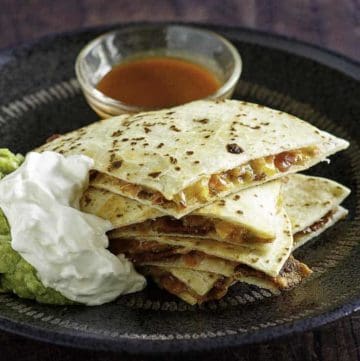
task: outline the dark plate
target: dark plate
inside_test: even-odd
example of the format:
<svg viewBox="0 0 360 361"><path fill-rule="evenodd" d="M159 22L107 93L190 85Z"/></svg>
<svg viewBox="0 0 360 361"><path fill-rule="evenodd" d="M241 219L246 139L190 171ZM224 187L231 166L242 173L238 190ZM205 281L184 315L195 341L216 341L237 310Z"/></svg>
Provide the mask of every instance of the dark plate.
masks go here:
<svg viewBox="0 0 360 361"><path fill-rule="evenodd" d="M360 246L358 242L360 231L359 211L360 161L359 142L360 96L359 65L338 55L295 41L247 30L208 26L229 38L238 48L243 58L244 70L235 97L256 102L286 111L306 119L322 128L351 141L351 148L333 157L330 165L322 164L311 169L311 173L332 178L352 188L352 194L344 205L351 211L348 218L299 251L296 255L315 270L313 276L298 288L277 297L264 290L242 286L235 286L223 300L198 307L191 307L154 287L150 287L141 293L122 297L113 303L97 307L48 307L7 295L0 295L0 327L5 330L50 342L84 348L134 352L186 351L233 346L260 341L297 331L303 331L349 314L360 306ZM96 120L96 116L85 103L74 77L73 65L77 53L91 38L108 29L98 28L82 32L56 36L13 50L3 51L0 55L0 132L1 146L8 147L15 151L26 152L43 142L51 134L65 132Z"/></svg>

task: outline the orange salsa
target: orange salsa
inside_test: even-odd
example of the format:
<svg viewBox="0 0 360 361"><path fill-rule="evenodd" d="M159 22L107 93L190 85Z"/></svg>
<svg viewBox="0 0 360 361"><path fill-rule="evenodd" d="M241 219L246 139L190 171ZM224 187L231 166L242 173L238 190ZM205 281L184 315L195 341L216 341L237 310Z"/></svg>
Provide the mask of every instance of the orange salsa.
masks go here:
<svg viewBox="0 0 360 361"><path fill-rule="evenodd" d="M175 106L206 97L218 90L221 86L220 82L214 74L203 66L189 61L177 58L164 56L162 57L149 57L130 61L119 64L109 71L98 83L97 88L99 90L107 96L127 104L147 108L161 108Z"/></svg>

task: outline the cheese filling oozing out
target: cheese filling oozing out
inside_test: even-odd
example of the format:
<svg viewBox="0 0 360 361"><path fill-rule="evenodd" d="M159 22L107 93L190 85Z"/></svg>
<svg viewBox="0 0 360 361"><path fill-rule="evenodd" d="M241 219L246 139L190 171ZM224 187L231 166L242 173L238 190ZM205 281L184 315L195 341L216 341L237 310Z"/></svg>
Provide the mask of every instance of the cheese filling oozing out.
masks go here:
<svg viewBox="0 0 360 361"><path fill-rule="evenodd" d="M300 166L318 153L317 147L312 146L284 152L274 155L253 160L239 167L223 172L204 177L195 183L187 187L182 191L174 195L173 199L169 200L164 197L161 193L139 185L130 183L108 175L96 172L92 173L90 179L90 185L96 188L106 189L102 181L109 183L119 189L119 193L130 198L135 198L149 201L154 205L160 205L164 208L174 208L180 210L185 209L192 201L196 203L205 203L207 202L222 192L230 191L240 184L246 184L252 182L262 182L271 177L277 174L287 172L292 166Z"/></svg>
<svg viewBox="0 0 360 361"><path fill-rule="evenodd" d="M324 227L333 217L336 212L336 210L332 210L327 213L321 218L320 219L304 229L294 234L294 239L295 241L301 237L306 235L310 233L316 232L318 230Z"/></svg>

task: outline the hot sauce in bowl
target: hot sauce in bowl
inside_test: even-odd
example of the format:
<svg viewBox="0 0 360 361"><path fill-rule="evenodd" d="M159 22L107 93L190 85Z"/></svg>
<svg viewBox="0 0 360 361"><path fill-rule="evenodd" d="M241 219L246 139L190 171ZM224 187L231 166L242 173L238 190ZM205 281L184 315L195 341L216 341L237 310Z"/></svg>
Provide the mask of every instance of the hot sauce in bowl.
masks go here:
<svg viewBox="0 0 360 361"><path fill-rule="evenodd" d="M221 83L214 73L203 66L180 58L161 56L133 60L122 63L112 68L98 83L97 88L99 90L107 96L125 103L131 105L148 108L161 108L179 105L191 101L204 98L217 91L220 87Z"/></svg>
<svg viewBox="0 0 360 361"><path fill-rule="evenodd" d="M102 35L92 41L82 49L77 58L75 65L76 75L86 100L102 119L125 113L135 113L169 107L200 99L225 99L231 97L241 73L242 67L241 59L235 47L228 41L218 34L203 29L179 25L143 25L121 28Z"/></svg>

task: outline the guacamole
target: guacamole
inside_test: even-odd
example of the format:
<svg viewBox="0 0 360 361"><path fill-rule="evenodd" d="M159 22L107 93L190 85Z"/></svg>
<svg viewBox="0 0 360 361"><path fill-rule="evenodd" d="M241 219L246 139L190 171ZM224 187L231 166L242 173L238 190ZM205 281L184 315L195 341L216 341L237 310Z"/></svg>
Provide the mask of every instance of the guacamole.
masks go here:
<svg viewBox="0 0 360 361"><path fill-rule="evenodd" d="M75 303L67 299L58 292L53 289L45 287L38 278L36 270L15 251L11 248L11 243L10 228L3 212L0 209L0 292L12 292L22 298L33 299L41 303L64 305ZM15 155L6 149L0 149L0 178L13 171L22 163L23 159L22 155Z"/></svg>

